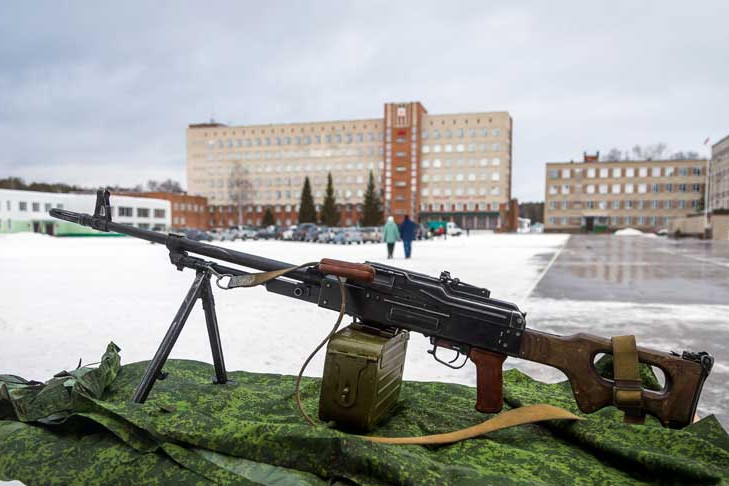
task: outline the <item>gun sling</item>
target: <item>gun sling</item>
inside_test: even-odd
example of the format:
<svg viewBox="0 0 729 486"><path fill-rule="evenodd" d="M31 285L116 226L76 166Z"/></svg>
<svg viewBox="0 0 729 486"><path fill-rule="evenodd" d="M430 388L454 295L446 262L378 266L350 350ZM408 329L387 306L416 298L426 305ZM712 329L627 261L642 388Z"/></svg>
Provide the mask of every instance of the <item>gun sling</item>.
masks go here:
<svg viewBox="0 0 729 486"><path fill-rule="evenodd" d="M625 412L624 423L642 424L645 419L645 414L642 408L642 400L643 392L638 367L639 362L635 336L630 335L626 336L618 336L611 338L613 357L614 382L613 391L613 402L616 407Z"/></svg>

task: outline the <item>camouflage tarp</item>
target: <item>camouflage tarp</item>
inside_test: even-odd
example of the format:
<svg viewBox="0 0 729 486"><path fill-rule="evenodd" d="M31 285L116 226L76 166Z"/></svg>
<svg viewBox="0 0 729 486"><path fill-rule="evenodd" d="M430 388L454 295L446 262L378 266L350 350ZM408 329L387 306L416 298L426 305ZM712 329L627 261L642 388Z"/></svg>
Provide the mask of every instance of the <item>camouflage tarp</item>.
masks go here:
<svg viewBox="0 0 729 486"><path fill-rule="evenodd" d="M665 429L649 416L645 426L623 425L621 413L610 406L577 423L549 422L498 431L484 437L446 446L398 446L377 444L324 427L313 427L304 423L293 402L294 376L230 372L235 385L212 385L213 366L193 361L172 360L167 363L168 378L157 383L147 403L139 406L128 401L147 363L119 366L118 348L111 344L97 369L82 368L56 377L43 386L11 376L0 376L0 480L18 479L28 484L166 484L170 483L199 484L214 482L230 484L323 484L340 481L344 484L568 484L576 482L624 485L643 482L708 483L729 482L729 437L712 415L680 431ZM447 432L479 423L485 417L474 410L475 388L441 383L406 382L403 387L400 405L390 419L374 433L385 436L409 436ZM504 373L506 408L538 403L558 405L579 414L567 384L542 384L513 369ZM307 411L315 417L320 380L305 379L302 390Z"/></svg>

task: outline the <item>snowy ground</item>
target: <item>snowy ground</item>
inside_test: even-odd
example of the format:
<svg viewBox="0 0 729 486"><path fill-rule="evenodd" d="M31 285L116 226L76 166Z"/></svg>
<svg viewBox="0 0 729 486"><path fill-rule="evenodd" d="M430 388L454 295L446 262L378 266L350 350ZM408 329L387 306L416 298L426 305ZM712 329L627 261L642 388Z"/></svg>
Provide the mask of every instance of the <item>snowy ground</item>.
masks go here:
<svg viewBox="0 0 729 486"><path fill-rule="evenodd" d="M129 238L55 238L32 234L0 235L0 372L43 380L62 369L75 368L80 357L85 362L96 362L110 339L121 346L123 363L150 359L193 279L191 271L177 272L168 261L166 248ZM529 327L566 334L582 331L608 336L624 333L638 333L641 344L662 349L696 349L669 334L636 330L635 322L662 324L679 330L703 327L727 329L729 306L715 305L690 306L665 304L655 305L529 297L569 238L563 235L484 235L414 243L413 259L405 260L399 245L396 259L387 263L434 275L445 269L465 282L488 287L495 298L516 302L528 314ZM314 306L258 289L216 290L216 302L227 369L295 374L306 356L330 329L337 315ZM228 247L296 264L328 257L354 261L384 261L385 245L342 246L272 241L223 243ZM405 379L446 381L475 385L475 368L470 364L458 371L437 364L425 351L430 348L426 339L412 334L405 372ZM202 309L198 306L193 312L171 356L211 362ZM564 379L560 373L543 366L509 358L505 366L521 368L537 378L551 380ZM720 411L720 392L712 393L712 383L708 383L705 395L712 397L708 406L702 401L702 411ZM314 376L322 374L323 354L313 361L306 374ZM726 362L717 364L729 372Z"/></svg>

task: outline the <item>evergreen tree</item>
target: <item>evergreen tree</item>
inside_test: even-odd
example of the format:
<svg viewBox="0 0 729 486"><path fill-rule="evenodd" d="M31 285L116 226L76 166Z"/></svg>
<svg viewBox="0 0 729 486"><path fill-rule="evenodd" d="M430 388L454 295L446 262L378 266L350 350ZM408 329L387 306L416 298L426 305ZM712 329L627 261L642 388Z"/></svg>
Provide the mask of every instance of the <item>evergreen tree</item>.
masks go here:
<svg viewBox="0 0 729 486"><path fill-rule="evenodd" d="M321 213L321 223L331 227L338 226L340 219L340 214L336 207L336 202L331 173L329 173L325 197Z"/></svg>
<svg viewBox="0 0 729 486"><path fill-rule="evenodd" d="M264 214L262 221L262 225L264 226L268 226L276 224L275 223L275 219L270 207L267 207Z"/></svg>
<svg viewBox="0 0 729 486"><path fill-rule="evenodd" d="M381 193L379 195L375 189L375 183L372 171L370 171L368 183L364 197L363 213L360 222L361 226L377 226L383 224L383 213Z"/></svg>
<svg viewBox="0 0 729 486"><path fill-rule="evenodd" d="M301 195L298 219L298 223L316 223L316 210L312 194L310 182L308 176L305 179Z"/></svg>

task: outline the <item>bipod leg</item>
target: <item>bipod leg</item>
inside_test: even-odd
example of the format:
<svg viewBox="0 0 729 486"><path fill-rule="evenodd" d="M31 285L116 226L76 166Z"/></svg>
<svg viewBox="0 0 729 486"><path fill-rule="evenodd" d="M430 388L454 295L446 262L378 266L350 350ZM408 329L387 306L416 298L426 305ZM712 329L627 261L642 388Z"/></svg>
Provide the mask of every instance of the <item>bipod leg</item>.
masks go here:
<svg viewBox="0 0 729 486"><path fill-rule="evenodd" d="M203 285L201 291L201 297L207 328L212 354L215 371L216 375L213 382L217 384L224 384L229 382L225 366L222 349L220 335L215 308L215 304L209 274Z"/></svg>
<svg viewBox="0 0 729 486"><path fill-rule="evenodd" d="M136 403L144 403L160 373L175 343L178 338L191 311L197 299L200 295L205 283L209 284L209 273L205 271L198 271L194 281L181 305L151 362L148 366L131 400Z"/></svg>

